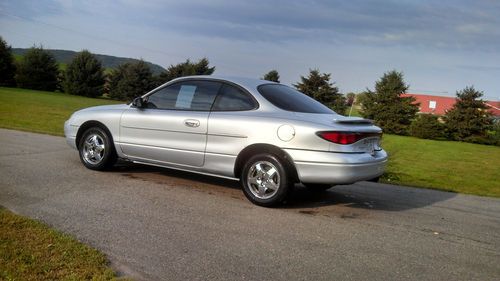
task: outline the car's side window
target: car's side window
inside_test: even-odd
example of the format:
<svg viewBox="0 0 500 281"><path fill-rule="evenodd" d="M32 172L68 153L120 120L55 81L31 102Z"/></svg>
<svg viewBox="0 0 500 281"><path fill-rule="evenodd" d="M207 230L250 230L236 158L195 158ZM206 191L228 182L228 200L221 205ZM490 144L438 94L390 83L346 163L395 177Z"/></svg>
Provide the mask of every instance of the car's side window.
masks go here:
<svg viewBox="0 0 500 281"><path fill-rule="evenodd" d="M178 110L209 111L218 93L221 83L212 81L185 81L170 85L159 90L147 97L146 107L149 108L161 109Z"/></svg>
<svg viewBox="0 0 500 281"><path fill-rule="evenodd" d="M227 84L224 84L221 89L219 95L216 100L212 111L242 111L255 109L257 107L256 103L251 96L238 88Z"/></svg>
<svg viewBox="0 0 500 281"><path fill-rule="evenodd" d="M147 108L170 109L175 109L175 105L177 98L178 93L181 86L180 83L172 85L163 88L148 96L146 106Z"/></svg>

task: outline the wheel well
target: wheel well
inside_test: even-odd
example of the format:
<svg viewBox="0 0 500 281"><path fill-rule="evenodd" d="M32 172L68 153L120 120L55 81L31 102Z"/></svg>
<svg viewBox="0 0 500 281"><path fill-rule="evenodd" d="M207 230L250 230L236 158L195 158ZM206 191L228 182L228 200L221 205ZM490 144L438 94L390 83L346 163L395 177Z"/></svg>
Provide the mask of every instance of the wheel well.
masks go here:
<svg viewBox="0 0 500 281"><path fill-rule="evenodd" d="M243 149L238 155L235 163L234 172L235 177L238 178L240 177L242 170L247 160L254 155L261 153L268 153L274 155L284 162L285 167L291 172L292 179L296 182L300 182L298 176L295 166L291 157L284 151L280 148L272 145L266 144L252 144Z"/></svg>
<svg viewBox="0 0 500 281"><path fill-rule="evenodd" d="M92 127L98 127L104 130L108 135L112 144L114 145L113 137L108 128L102 123L101 122L92 120L93 121L87 121L80 126L75 139L77 149L80 142L80 140L84 132L88 129Z"/></svg>

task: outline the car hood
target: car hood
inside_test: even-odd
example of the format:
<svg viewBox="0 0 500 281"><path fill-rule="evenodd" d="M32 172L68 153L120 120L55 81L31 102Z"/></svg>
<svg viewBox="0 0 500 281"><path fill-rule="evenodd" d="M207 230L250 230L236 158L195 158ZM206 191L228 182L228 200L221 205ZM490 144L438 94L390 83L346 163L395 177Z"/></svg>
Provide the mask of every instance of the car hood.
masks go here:
<svg viewBox="0 0 500 281"><path fill-rule="evenodd" d="M97 111L117 110L122 110L126 109L130 107L128 104L118 104L114 105L104 105L91 107L82 109L77 112Z"/></svg>

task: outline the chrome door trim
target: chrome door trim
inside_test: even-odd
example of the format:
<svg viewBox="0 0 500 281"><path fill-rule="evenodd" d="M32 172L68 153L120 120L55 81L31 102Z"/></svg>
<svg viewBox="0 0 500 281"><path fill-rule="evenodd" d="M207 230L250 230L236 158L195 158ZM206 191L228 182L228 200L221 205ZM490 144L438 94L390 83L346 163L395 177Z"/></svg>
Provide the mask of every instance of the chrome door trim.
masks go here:
<svg viewBox="0 0 500 281"><path fill-rule="evenodd" d="M174 130L163 129L159 129L143 127L128 126L124 126L122 125L121 127L130 129L145 130L161 131L166 132L183 133L188 134L192 134L207 135L204 133L190 132Z"/></svg>
<svg viewBox="0 0 500 281"><path fill-rule="evenodd" d="M215 134L211 134L209 133L206 135L211 136L218 136L225 137L242 138L248 138L248 136L235 134L220 134L222 133Z"/></svg>

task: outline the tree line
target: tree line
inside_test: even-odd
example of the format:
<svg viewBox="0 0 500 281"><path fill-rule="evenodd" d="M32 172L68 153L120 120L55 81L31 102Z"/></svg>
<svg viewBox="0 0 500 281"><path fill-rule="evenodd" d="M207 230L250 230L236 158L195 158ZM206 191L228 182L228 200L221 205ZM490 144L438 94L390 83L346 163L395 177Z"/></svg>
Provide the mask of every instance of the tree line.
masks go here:
<svg viewBox="0 0 500 281"><path fill-rule="evenodd" d="M0 85L9 86L16 86L30 89L50 91L60 90L70 94L91 97L99 97L105 94L111 99L122 100L131 100L160 85L178 77L193 75L210 75L214 73L216 67L210 66L208 58L203 58L195 62L188 59L184 62L169 66L166 71L158 75L154 76L148 65L144 61L124 63L106 74L98 58L87 50L80 51L65 68L62 72L52 54L41 47L31 47L19 62L15 63L11 53L11 48L0 36L0 56L2 60L1 78ZM340 114L344 114L346 109L345 98L330 79L331 74L321 73L317 70L311 70L308 77L301 76L301 81L293 85L300 91L320 101ZM262 79L279 82L279 73L275 70L270 70Z"/></svg>
<svg viewBox="0 0 500 281"><path fill-rule="evenodd" d="M361 106L361 115L365 118L371 119L387 133L391 134L406 135L430 139L445 139L479 143L500 145L500 124L494 122L481 98L484 94L471 86L457 92L457 102L442 118L429 114L419 114L419 105L413 97L404 96L409 87L404 81L403 73L394 70L387 72L376 83L373 91L369 89L357 95L350 93L343 95L331 80L331 73L322 73L317 69L310 69L308 76L301 76L299 81L292 85L299 91L321 102L339 114L344 115L356 98ZM211 66L207 57L194 62L188 59L184 62L169 66L166 71L158 75L153 75L148 65L143 61L125 63L110 71L105 71L100 62L93 54L86 50L79 52L67 66L65 70L61 71L54 57L41 47L32 47L19 62L15 63L10 48L0 36L0 86L16 86L30 89L50 91L60 90L70 94L91 97L99 97L105 94L111 99L122 100L131 100L160 85L178 77L193 75L212 75L216 67ZM262 79L280 83L280 76L278 71L274 69L263 75Z"/></svg>
<svg viewBox="0 0 500 281"><path fill-rule="evenodd" d="M444 116L439 116L431 114L418 114L420 104L415 102L415 98L410 96L404 96L409 87L404 81L403 73L396 71L388 71L376 82L374 91L368 90L360 94L358 98L362 108L361 113L363 117L371 119L387 133L402 135L409 135L421 138L439 140L450 140L486 144L500 145L500 122L495 122L485 103L482 99L483 92L476 90L472 85L456 92L456 101L452 108L446 112Z"/></svg>
<svg viewBox="0 0 500 281"><path fill-rule="evenodd" d="M147 63L143 61L123 63L115 69L105 70L95 55L86 50L79 52L66 66L64 70L60 68L53 55L42 47L31 47L19 61L15 61L11 51L11 47L0 36L0 86L15 86L29 89L49 91L54 91L58 90L69 94L95 98L105 95L111 99L122 100L130 100L158 86L175 78L190 75L210 75L215 71L215 67L210 67L208 59L204 58L192 63L189 59L182 63L172 65L164 72L158 75L154 75Z"/></svg>

